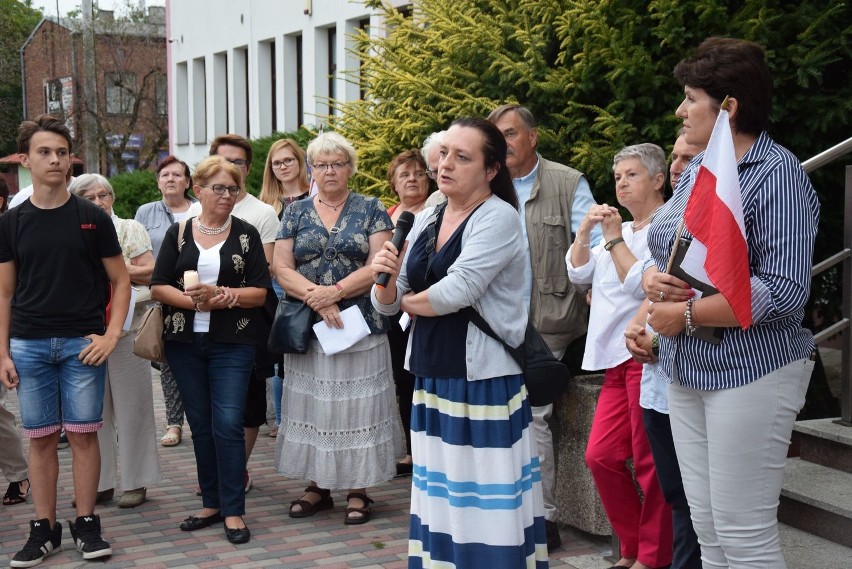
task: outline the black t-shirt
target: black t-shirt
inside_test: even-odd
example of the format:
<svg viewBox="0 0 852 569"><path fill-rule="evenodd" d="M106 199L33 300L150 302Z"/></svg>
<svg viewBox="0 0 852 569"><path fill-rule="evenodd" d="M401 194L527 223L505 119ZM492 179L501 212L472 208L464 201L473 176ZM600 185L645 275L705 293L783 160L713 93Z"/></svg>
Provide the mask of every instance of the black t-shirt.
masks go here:
<svg viewBox="0 0 852 569"><path fill-rule="evenodd" d="M105 290L99 270L94 266L84 231L95 231L98 257L107 258L122 254L113 222L103 210L87 202L82 205L87 208L86 219L82 219L74 195L64 205L54 209L39 209L28 200L18 207L17 238L10 236L10 211L0 217L0 262L17 261L18 282L13 300L10 336L24 338L79 337L94 333L101 334L105 332Z"/></svg>

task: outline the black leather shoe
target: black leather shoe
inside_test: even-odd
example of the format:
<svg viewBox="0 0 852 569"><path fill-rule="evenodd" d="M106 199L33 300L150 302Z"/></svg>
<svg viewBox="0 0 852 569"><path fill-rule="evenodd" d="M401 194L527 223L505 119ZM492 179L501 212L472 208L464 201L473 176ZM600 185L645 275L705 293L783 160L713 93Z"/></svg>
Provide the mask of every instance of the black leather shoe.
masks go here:
<svg viewBox="0 0 852 569"><path fill-rule="evenodd" d="M207 517L201 517L191 516L185 519L180 525L180 529L183 531L193 531L209 527L213 524L221 522L224 520L219 511L217 513Z"/></svg>
<svg viewBox="0 0 852 569"><path fill-rule="evenodd" d="M546 528L547 548L549 553L561 546L561 537L559 532L559 528L556 522L545 520Z"/></svg>
<svg viewBox="0 0 852 569"><path fill-rule="evenodd" d="M249 542L251 535L249 528L247 527L232 529L225 526L225 534L229 542L233 544L241 544Z"/></svg>

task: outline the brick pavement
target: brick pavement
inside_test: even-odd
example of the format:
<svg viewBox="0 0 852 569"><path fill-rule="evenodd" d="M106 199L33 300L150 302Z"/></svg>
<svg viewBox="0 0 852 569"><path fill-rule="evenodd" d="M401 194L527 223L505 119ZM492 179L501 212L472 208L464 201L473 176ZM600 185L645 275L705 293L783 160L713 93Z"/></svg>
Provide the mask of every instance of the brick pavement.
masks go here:
<svg viewBox="0 0 852 569"><path fill-rule="evenodd" d="M370 495L376 500L372 521L362 526L344 526L345 493L334 493L335 508L303 520L290 519L287 514L289 502L301 496L306 482L286 479L274 471L274 439L267 436L268 429L262 428L249 468L255 485L247 497L246 521L252 532L252 539L247 545L235 546L227 542L220 525L188 534L177 529L181 520L201 509L200 498L195 496L196 478L189 428L184 431L184 442L173 448L158 447L163 479L159 485L148 489L148 501L134 509L118 509L116 500L96 509L102 519L105 536L112 544L114 555L105 562L85 562L73 547L65 520L76 516L71 504L70 449L60 450L60 472L57 519L63 522L63 551L53 555L38 567L65 568L92 566L111 568L145 567L150 568L249 568L272 567L292 569L313 568L340 569L354 567L369 569L401 569L406 567L408 516L410 478L397 479L371 490ZM551 567L570 569L601 569L612 565L602 557L610 553L608 540L563 528L563 546L551 556ZM26 540L28 520L33 516L32 498L25 504L1 508L3 523L0 527L0 566L4 566ZM158 426L165 424L162 392L155 372L152 380ZM9 397L10 409L17 414L17 396L12 392Z"/></svg>

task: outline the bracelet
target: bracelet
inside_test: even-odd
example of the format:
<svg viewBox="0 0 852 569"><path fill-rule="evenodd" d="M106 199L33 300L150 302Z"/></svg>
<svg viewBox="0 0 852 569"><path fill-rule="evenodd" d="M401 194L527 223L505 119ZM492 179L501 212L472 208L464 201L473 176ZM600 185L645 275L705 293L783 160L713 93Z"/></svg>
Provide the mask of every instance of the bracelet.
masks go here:
<svg viewBox="0 0 852 569"><path fill-rule="evenodd" d="M195 302L194 304L193 302L194 308L194 310L197 312L201 312L201 310L199 308L199 303Z"/></svg>
<svg viewBox="0 0 852 569"><path fill-rule="evenodd" d="M694 298L691 298L686 301L685 318L686 323L685 330L687 336L692 336L697 330L699 326L693 326L692 319L692 310L695 300Z"/></svg>
<svg viewBox="0 0 852 569"><path fill-rule="evenodd" d="M345 298L345 291L343 287L338 283L334 283L334 285L339 292L340 294L341 299Z"/></svg>
<svg viewBox="0 0 852 569"><path fill-rule="evenodd" d="M651 342L652 352L655 357L659 358L659 334L654 333L652 336Z"/></svg>
<svg viewBox="0 0 852 569"><path fill-rule="evenodd" d="M583 243L579 238L575 238L575 242L579 244L581 247L585 248L589 248L590 246L590 242L588 243Z"/></svg>

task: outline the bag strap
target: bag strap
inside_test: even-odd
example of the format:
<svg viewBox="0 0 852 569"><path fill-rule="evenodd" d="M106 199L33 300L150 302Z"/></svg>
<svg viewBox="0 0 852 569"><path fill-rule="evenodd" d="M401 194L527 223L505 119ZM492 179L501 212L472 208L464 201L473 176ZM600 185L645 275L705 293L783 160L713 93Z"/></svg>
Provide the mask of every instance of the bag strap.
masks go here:
<svg viewBox="0 0 852 569"><path fill-rule="evenodd" d="M509 345L500 337L496 333L475 308L471 306L466 306L461 312L467 316L469 320L483 332L500 343L518 364L523 369L525 360L523 348L523 341L519 347L514 348Z"/></svg>

